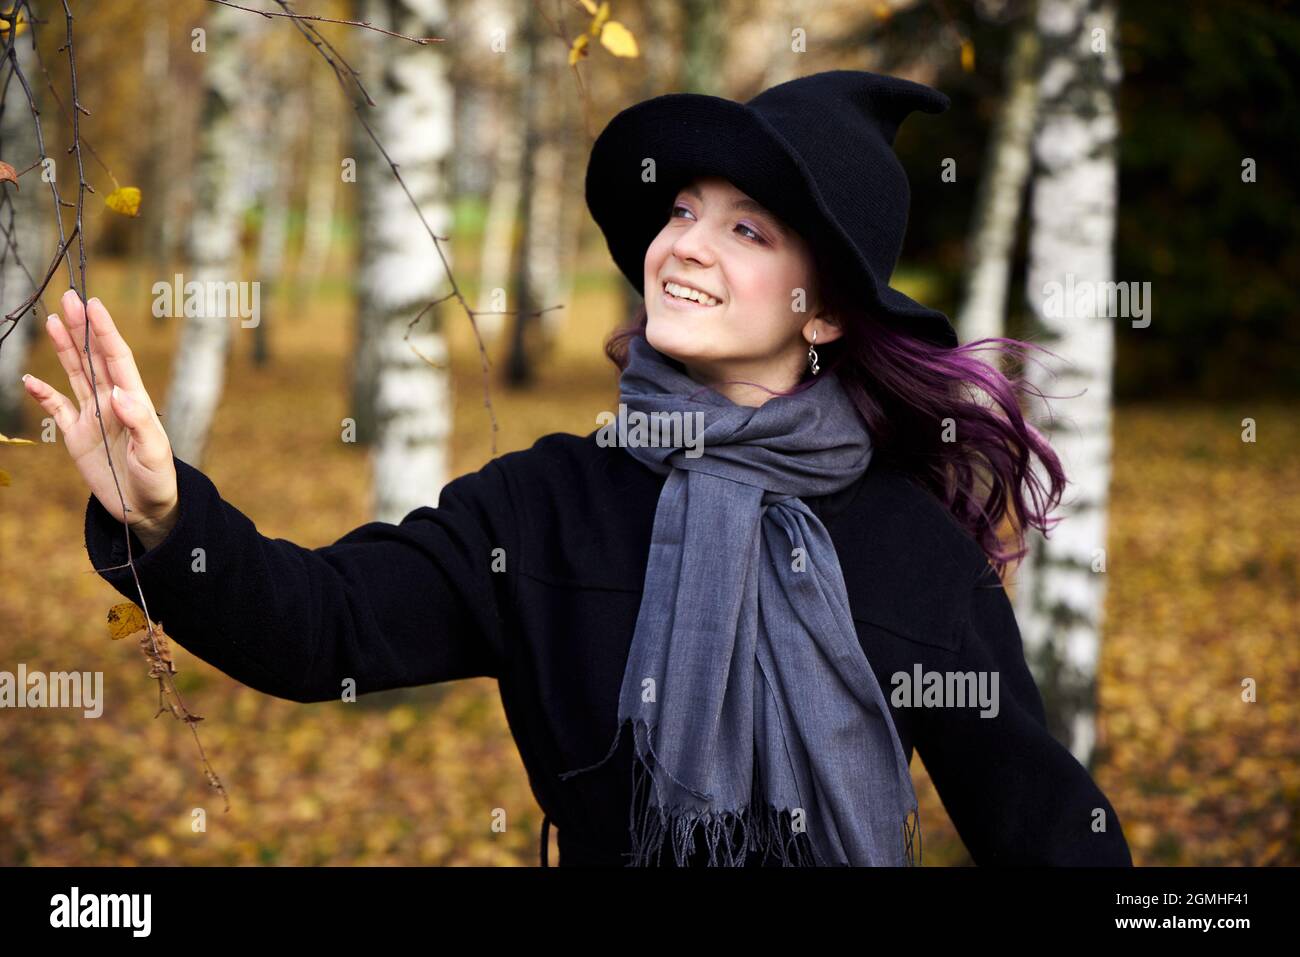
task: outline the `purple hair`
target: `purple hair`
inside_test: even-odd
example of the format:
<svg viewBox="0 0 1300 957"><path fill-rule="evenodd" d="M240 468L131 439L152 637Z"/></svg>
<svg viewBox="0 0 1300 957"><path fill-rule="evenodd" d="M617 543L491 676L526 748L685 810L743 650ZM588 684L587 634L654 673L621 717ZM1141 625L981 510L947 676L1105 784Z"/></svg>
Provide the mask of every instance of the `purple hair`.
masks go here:
<svg viewBox="0 0 1300 957"><path fill-rule="evenodd" d="M840 319L843 336L818 348L822 368L835 370L869 430L876 453L936 496L978 543L999 573L1026 554L1023 529L1026 524L1046 533L1059 519L1048 515L1060 501L1066 480L1060 460L1042 435L1024 417L1018 401L1023 394L1043 395L1017 375L1010 377L976 353L1000 347L1020 356L1028 349L1050 351L1034 343L996 336L950 348L930 343L883 322L842 291L823 283L823 308ZM643 302L630 322L607 337L604 351L620 370L626 369L629 340L645 334L647 318ZM999 532L1016 515L1021 525L1010 524L1014 549L1004 548ZM1032 454L1044 464L1048 488L1029 466ZM807 370L802 381L786 394L802 391L815 381ZM942 441L949 418L956 441Z"/></svg>

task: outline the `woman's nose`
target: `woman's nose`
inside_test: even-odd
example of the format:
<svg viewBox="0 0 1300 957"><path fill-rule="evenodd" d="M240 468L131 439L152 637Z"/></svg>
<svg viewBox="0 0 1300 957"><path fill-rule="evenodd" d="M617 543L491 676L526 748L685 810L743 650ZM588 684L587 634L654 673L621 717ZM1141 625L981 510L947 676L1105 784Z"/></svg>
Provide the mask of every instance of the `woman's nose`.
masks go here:
<svg viewBox="0 0 1300 957"><path fill-rule="evenodd" d="M672 249L673 253L679 260L692 262L703 265L708 265L712 263L715 256L706 226L696 223L680 233L675 241Z"/></svg>

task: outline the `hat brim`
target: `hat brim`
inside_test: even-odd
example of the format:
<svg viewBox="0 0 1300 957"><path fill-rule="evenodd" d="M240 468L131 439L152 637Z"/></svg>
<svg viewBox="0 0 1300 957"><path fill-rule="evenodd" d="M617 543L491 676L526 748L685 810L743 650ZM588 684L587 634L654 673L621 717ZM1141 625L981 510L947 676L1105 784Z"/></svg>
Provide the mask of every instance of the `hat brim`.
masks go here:
<svg viewBox="0 0 1300 957"><path fill-rule="evenodd" d="M666 224L678 190L696 176L718 175L759 201L807 240L847 258L853 285L886 320L892 320L910 334L946 347L957 346L957 336L945 313L923 305L876 278L851 237L846 234L797 154L770 124L743 104L706 94L678 93L652 98L625 109L611 120L593 145L586 172L585 191L588 208L605 237L612 259L636 290L644 296L644 258L646 249Z"/></svg>

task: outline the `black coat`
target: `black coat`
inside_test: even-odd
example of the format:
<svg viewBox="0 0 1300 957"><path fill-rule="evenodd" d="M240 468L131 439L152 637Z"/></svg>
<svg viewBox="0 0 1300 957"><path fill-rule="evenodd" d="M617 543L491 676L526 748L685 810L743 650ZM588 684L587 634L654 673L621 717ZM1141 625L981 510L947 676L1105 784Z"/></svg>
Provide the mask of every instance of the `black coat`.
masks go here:
<svg viewBox="0 0 1300 957"><path fill-rule="evenodd" d="M339 700L344 679L355 679L357 694L485 675L498 680L503 707L545 821L556 824L561 865L621 866L630 850L631 740L625 731L616 756L597 769L560 781L560 772L597 763L614 739L619 692L639 605L656 505L664 479L618 448L601 448L593 432L585 437L559 433L540 438L531 449L506 454L446 485L436 507L418 507L397 524L368 522L326 547L310 549L259 534L251 520L223 499L206 475L177 458L180 520L153 551L133 540L137 568L153 616L180 645L223 672L264 693L301 702ZM1046 730L1042 700L1029 671L1007 593L975 541L931 494L875 457L861 480L838 494L805 500L826 525L840 559L859 638L890 705L906 755L917 749L954 824L977 864L1132 865L1117 814L1082 765ZM982 718L979 707L896 707L891 676L919 663L924 671L999 672L1000 711ZM121 525L90 495L85 528L87 553L96 569L126 562ZM138 598L129 568L100 574L129 600ZM206 571L192 573L192 549L205 550ZM1105 831L1094 831L1095 808L1104 812Z"/></svg>

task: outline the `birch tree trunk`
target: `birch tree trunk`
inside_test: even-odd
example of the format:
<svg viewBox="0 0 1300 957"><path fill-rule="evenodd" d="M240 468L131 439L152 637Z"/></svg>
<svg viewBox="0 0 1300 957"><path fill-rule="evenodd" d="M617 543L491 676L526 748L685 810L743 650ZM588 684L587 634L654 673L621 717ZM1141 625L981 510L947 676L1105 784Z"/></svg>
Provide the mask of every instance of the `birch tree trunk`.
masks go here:
<svg viewBox="0 0 1300 957"><path fill-rule="evenodd" d="M257 241L256 278L260 285L260 321L252 328L255 365L263 366L270 360L268 333L269 323L275 319L275 296L283 276L288 233L288 223L294 188L294 170L302 153L300 140L306 115L306 97L300 84L293 82L282 70L276 70L264 86L265 94L277 107L266 111L276 118L265 125L258 149L265 178L260 183L261 222Z"/></svg>
<svg viewBox="0 0 1300 957"><path fill-rule="evenodd" d="M510 281L514 247L513 239L521 192L520 180L523 145L522 124L518 121L523 86L527 83L522 39L516 29L517 21L509 7L493 2L480 22L487 31L503 30L506 48L498 55L506 68L496 71L497 82L492 90L495 140L492 162L492 175L480 253L479 288L476 308L487 313L476 316L477 326L485 344L497 341L506 326L507 316L500 313L512 309L505 291ZM490 51L491 36L479 35L477 42Z"/></svg>
<svg viewBox="0 0 1300 957"><path fill-rule="evenodd" d="M523 259L530 271L529 287L535 291L538 310L561 304L558 298L563 288L562 271L565 243L565 149L567 112L563 107L573 99L558 89L558 78L572 80L563 74L567 60L567 50L548 36L540 41L537 50L538 67L531 78L542 94L537 105L538 145L531 158L534 164L533 185L529 199L531 205L529 243ZM538 333L535 344L539 347L557 332L564 313L564 309L552 309L532 318L532 327Z"/></svg>
<svg viewBox="0 0 1300 957"><path fill-rule="evenodd" d="M519 227L518 247L521 253L515 264L512 303L512 335L506 369L506 382L514 387L528 386L532 381L534 372L530 352L531 328L536 317L532 315L535 293L531 283L532 273L528 266L527 255L532 246L531 196L536 168L533 158L540 144L538 90L536 84L526 81L519 102L519 122L523 146L520 156L520 200L517 212ZM538 44L543 41L539 38L538 16L534 7L529 5L522 34L523 55L527 64L527 74L532 75L539 61Z"/></svg>
<svg viewBox="0 0 1300 957"><path fill-rule="evenodd" d="M4 198L0 205L0 317L17 309L38 287L58 244L50 241L53 231L49 224L54 205L49 183L42 182L40 165L21 178L21 190L11 183L3 186ZM17 319L16 328L0 318L0 335L5 337L0 350L0 432L15 434L25 409L36 406L27 399L20 378L27 369L32 344L43 332L45 315L38 304ZM31 107L21 83L15 76L9 76L0 124L0 158L22 171L40 158ZM28 35L20 35L15 43L15 53L39 108L42 102L40 75ZM62 290L67 274L61 267L47 288ZM0 77L10 75L11 65L5 58Z"/></svg>
<svg viewBox="0 0 1300 957"><path fill-rule="evenodd" d="M248 92L245 75L252 32L259 29L261 18L228 6L211 7L207 21L203 103L198 133L200 140L194 178L194 204L187 237L188 272L183 276L186 285L196 280L204 290L219 290L239 281L241 263L240 230L248 195L248 128L239 111ZM164 413L165 428L175 456L201 468L214 414L223 390L232 323L240 320L205 295L197 315L185 315Z"/></svg>
<svg viewBox="0 0 1300 957"><path fill-rule="evenodd" d="M435 503L448 478L452 406L447 344L437 315L427 312L404 341L410 321L439 294L446 281L438 254L412 202L373 144L358 156L359 207L357 389L372 410L375 430L372 457L375 520L397 522L415 508ZM446 56L435 46L423 46L366 31L361 40L377 55L370 58L377 107L367 111L367 120L391 156L415 202L437 236L449 236L451 221L445 177L454 123L454 103ZM365 0L363 18L383 28L414 36L438 36L447 33L447 13L441 0ZM412 350L412 346L441 367L434 368Z"/></svg>
<svg viewBox="0 0 1300 957"><path fill-rule="evenodd" d="M335 124L321 120L325 102L334 110L334 101L326 94L335 94L335 89L322 90L323 83L334 81L324 70L310 71L310 145L307 162L311 171L307 179L302 247L296 265L294 282L305 296L314 296L330 255L332 240L332 227L337 192L340 181L340 137Z"/></svg>
<svg viewBox="0 0 1300 957"><path fill-rule="evenodd" d="M146 30L142 69L146 77L151 117L146 133L150 137L151 147L143 158L144 168L141 176L153 213L146 218L149 275L157 279L168 276L176 252L178 225L185 221L176 212L176 182L177 152L173 147L176 125L175 95L171 82L170 20L165 15L151 18ZM154 315L154 324L159 325L172 321L169 317Z"/></svg>
<svg viewBox="0 0 1300 957"><path fill-rule="evenodd" d="M1058 524L1048 540L1034 533L1014 589L1017 614L1028 659L1043 692L1051 730L1086 766L1094 747L1096 678L1104 611L1108 488L1111 474L1111 404L1114 331L1102 292L1112 280L1117 191L1116 146L1118 127L1114 88L1121 74L1113 4L1108 0L1040 0L1037 22L1043 56L1040 77L1040 118L1033 145L1038 168L1032 192L1027 298L1036 327L1034 339L1063 357L1059 366L1043 355L1027 366L1026 379L1045 393L1070 396L1068 406L1053 410L1055 421L1041 424L1070 478ZM1073 299L1064 310L1054 283L1066 290L1094 289L1094 307Z"/></svg>
<svg viewBox="0 0 1300 957"><path fill-rule="evenodd" d="M1033 20L1027 20L1016 29L1006 68L1005 92L991 138L976 205L967 255L968 260L966 290L956 324L962 342L1005 335L1008 287L1019 219L1031 163L1030 148L1037 109L1038 87L1037 65L1038 39Z"/></svg>
<svg viewBox="0 0 1300 957"><path fill-rule="evenodd" d="M549 349L561 336L566 323L573 315L574 301L581 235L586 208L582 189L585 173L585 143L580 130L573 127L573 112L567 108L563 115L563 125L560 130L561 172L557 187L559 205L556 228L556 265L554 274L544 293L544 306L557 305L562 307L542 314L543 328ZM573 99L565 99L566 108L574 103Z"/></svg>

